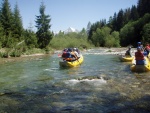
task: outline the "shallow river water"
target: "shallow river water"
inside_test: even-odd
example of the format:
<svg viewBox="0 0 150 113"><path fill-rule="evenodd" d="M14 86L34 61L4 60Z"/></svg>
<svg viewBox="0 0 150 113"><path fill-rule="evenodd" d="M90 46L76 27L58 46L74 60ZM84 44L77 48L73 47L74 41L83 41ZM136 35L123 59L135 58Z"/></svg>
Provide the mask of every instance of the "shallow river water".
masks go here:
<svg viewBox="0 0 150 113"><path fill-rule="evenodd" d="M150 113L150 72L144 73L134 73L130 71L130 63L124 62L120 62L118 56L114 54L103 54L103 50L99 49L92 49L82 53L84 57L84 62L80 66L72 68L64 69L66 68L60 68L58 63L60 59L57 54L51 56L29 57L13 62L8 62L0 65L0 113Z"/></svg>

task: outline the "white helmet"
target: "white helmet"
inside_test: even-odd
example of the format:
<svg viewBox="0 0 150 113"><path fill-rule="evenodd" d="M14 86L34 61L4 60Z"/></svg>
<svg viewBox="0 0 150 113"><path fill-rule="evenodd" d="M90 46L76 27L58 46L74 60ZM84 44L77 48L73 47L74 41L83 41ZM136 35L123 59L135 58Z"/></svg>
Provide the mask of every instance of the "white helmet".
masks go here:
<svg viewBox="0 0 150 113"><path fill-rule="evenodd" d="M78 49L74 48L72 49L75 51Z"/></svg>

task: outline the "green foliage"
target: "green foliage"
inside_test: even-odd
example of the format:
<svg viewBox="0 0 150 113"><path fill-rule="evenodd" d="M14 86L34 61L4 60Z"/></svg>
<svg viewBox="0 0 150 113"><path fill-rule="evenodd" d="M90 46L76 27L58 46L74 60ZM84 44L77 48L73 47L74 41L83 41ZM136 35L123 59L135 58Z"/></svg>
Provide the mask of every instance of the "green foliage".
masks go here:
<svg viewBox="0 0 150 113"><path fill-rule="evenodd" d="M130 18L128 18L132 21L136 21L139 17L139 15L137 9L135 5L133 5L131 9Z"/></svg>
<svg viewBox="0 0 150 113"><path fill-rule="evenodd" d="M53 39L51 40L50 45L51 47L57 49L61 49L71 47L77 47L79 48L84 46L88 48L94 46L87 41L87 36L86 32L85 34L83 34L82 30L80 33L73 33L63 34L63 36L61 31L59 34L55 35Z"/></svg>
<svg viewBox="0 0 150 113"><path fill-rule="evenodd" d="M39 53L40 55L41 53L45 54L45 49L36 48L32 48L30 49L26 49L26 51L22 54L24 55L37 54Z"/></svg>
<svg viewBox="0 0 150 113"><path fill-rule="evenodd" d="M20 57L21 55L21 51L17 50L15 50L11 52L10 55L12 57Z"/></svg>
<svg viewBox="0 0 150 113"><path fill-rule="evenodd" d="M142 37L143 35L143 43L145 43L150 42L150 22L144 25L142 35L143 33Z"/></svg>
<svg viewBox="0 0 150 113"><path fill-rule="evenodd" d="M146 24L150 22L150 14L145 14L143 18L141 18L136 21L130 22L123 27L120 31L120 35L121 45L126 46L127 46L131 44L136 45L137 41L142 41L142 37L144 37L146 37L142 35L145 34L146 31L147 33L146 29L148 30L147 26L146 28L143 28ZM143 42L145 40L149 41L145 38L144 38Z"/></svg>
<svg viewBox="0 0 150 113"><path fill-rule="evenodd" d="M51 20L49 15L45 15L45 7L42 1L42 4L41 4L39 12L40 12L40 16L36 16L36 26L38 30L36 33L37 35L38 41L37 41L40 48L46 48L49 44L52 38L52 34L49 30L51 26L50 24L49 26L49 24Z"/></svg>
<svg viewBox="0 0 150 113"><path fill-rule="evenodd" d="M13 15L11 10L10 5L8 1L9 0L3 0L2 4L1 13L0 12L1 16L0 14L0 20L4 30L4 34L7 36L10 34L13 27L12 28L13 22Z"/></svg>
<svg viewBox="0 0 150 113"><path fill-rule="evenodd" d="M126 46L131 44L134 43L134 37L133 39L134 35L134 30L135 32L134 26L134 22L130 23L132 22L130 22L124 26L120 31L120 41L122 46Z"/></svg>
<svg viewBox="0 0 150 113"><path fill-rule="evenodd" d="M140 16L141 17L143 17L146 13L150 13L150 1L148 0L138 0L137 9Z"/></svg>
<svg viewBox="0 0 150 113"><path fill-rule="evenodd" d="M50 16L45 14L45 6L42 1L39 10L40 15L36 17L36 25L37 29L36 33L30 29L28 30L24 30L23 27L20 13L17 3L14 7L14 9L12 12L8 0L2 0L0 8L0 49L7 48L4 52L1 51L0 54L1 57L10 57L8 56L16 57L22 54L45 53L49 53L52 49L52 48L56 49L60 49L68 47L85 47L89 48L93 46L100 47L98 46L105 47L115 47L132 45L136 45L138 41L142 41L144 45L146 42L150 43L150 0L138 0L137 6L134 5L130 8L124 9L120 9L117 14L116 11L112 17L111 15L107 24L105 19L98 21L92 24L89 22L86 29L83 28L79 33L70 33L66 34L60 31L59 34L55 35L50 31L51 26L50 24L51 20Z"/></svg>
<svg viewBox="0 0 150 113"><path fill-rule="evenodd" d="M104 46L107 47L116 47L120 46L119 37L119 32L114 31L114 33L113 31L111 35L111 28L110 28L106 26L102 27L101 29L99 28L97 28L96 32L93 32L91 39L93 44L97 47L101 46L104 47Z"/></svg>
<svg viewBox="0 0 150 113"><path fill-rule="evenodd" d="M23 27L21 18L19 10L17 3L14 8L13 17L13 23L12 27L13 25L12 32L13 32L12 36L18 41L22 40L21 39L21 37L23 33Z"/></svg>
<svg viewBox="0 0 150 113"><path fill-rule="evenodd" d="M117 29L116 30L118 31L123 27L125 22L124 19L124 13L122 9L121 9L118 14L117 17L117 22L116 27Z"/></svg>
<svg viewBox="0 0 150 113"><path fill-rule="evenodd" d="M37 39L36 35L33 31L29 30L26 30L24 34L24 38L25 42L28 47L29 48L33 48L37 47Z"/></svg>

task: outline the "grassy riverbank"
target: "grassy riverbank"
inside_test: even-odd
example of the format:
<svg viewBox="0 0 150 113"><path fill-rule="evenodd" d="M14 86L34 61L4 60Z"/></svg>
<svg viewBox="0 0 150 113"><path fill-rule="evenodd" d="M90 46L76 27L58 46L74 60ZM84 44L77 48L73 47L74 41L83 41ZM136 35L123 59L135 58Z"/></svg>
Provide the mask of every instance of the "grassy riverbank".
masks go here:
<svg viewBox="0 0 150 113"><path fill-rule="evenodd" d="M10 62L19 61L26 60L30 60L42 57L46 57L51 55L54 54L60 54L62 51L62 49L55 49L49 48L48 50L36 48L32 48L34 49L31 49L25 52L18 57L16 56L17 57L12 57L12 56L0 58L0 64L2 64ZM80 50L81 52L84 51L92 51L92 49L100 49L105 50L101 53L98 54L113 54L118 55L126 53L124 52L129 48L124 47L120 48L110 48L104 47L100 47L98 48L93 48L85 49L81 48ZM135 51L135 50L133 47L132 51L133 49L133 55ZM6 50L2 49L0 51L3 52Z"/></svg>

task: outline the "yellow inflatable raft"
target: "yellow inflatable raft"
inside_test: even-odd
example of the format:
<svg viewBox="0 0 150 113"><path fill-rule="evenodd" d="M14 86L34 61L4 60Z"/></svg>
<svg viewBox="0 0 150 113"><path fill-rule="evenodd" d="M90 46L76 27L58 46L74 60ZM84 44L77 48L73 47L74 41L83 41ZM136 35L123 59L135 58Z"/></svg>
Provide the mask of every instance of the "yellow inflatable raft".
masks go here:
<svg viewBox="0 0 150 113"><path fill-rule="evenodd" d="M146 72L150 71L150 62L148 58L146 57L145 56L146 64L144 65L136 65L135 57L132 61L132 64L130 68L132 70L130 71L137 72Z"/></svg>
<svg viewBox="0 0 150 113"><path fill-rule="evenodd" d="M59 61L60 68L61 67L75 67L82 64L84 59L82 55L79 56L81 57L77 60L73 61Z"/></svg>
<svg viewBox="0 0 150 113"><path fill-rule="evenodd" d="M131 62L134 58L134 56L130 57L131 56L126 56L120 55L119 57L120 61L125 62Z"/></svg>

